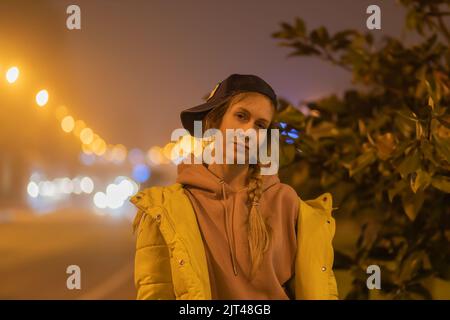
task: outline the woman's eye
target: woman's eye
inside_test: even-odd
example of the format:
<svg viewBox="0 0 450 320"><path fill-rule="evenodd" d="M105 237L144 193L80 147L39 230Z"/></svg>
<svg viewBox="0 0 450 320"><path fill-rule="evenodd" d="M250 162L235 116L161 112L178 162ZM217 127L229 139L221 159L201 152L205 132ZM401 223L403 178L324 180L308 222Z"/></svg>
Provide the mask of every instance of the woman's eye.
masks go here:
<svg viewBox="0 0 450 320"><path fill-rule="evenodd" d="M257 127L260 129L265 129L266 128L264 124L257 124Z"/></svg>
<svg viewBox="0 0 450 320"><path fill-rule="evenodd" d="M239 113L235 115L240 119L244 119L245 117L245 115L241 113Z"/></svg>

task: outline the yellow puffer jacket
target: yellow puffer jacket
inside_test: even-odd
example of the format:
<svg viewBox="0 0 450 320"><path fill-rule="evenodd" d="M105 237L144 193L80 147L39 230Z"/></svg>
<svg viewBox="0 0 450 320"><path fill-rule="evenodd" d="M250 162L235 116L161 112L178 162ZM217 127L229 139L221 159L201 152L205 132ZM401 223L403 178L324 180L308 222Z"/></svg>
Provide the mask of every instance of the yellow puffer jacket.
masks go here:
<svg viewBox="0 0 450 320"><path fill-rule="evenodd" d="M135 263L135 284L138 292L137 299L182 299L189 300L198 299L207 300L211 299L211 293L205 252L200 231L192 206L180 183L165 187L150 187L137 193L130 200L138 209L135 221L135 226L137 235ZM335 231L335 219L331 216L332 206L332 194L326 193L313 200L303 201L299 198L300 203L299 216L297 224L297 238L298 246L295 265L295 276L290 280L288 287L295 295L295 299L338 299L336 282L332 268L334 256L332 242Z"/></svg>

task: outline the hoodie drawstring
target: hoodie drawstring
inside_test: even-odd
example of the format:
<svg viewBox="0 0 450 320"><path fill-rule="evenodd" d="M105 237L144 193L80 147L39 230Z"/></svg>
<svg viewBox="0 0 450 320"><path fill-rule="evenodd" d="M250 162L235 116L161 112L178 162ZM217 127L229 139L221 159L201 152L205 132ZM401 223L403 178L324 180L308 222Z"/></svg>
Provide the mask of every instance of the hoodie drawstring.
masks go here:
<svg viewBox="0 0 450 320"><path fill-rule="evenodd" d="M224 201L225 213L225 221L227 234L227 238L230 251L231 259L232 264L234 273L237 277L238 273L236 259L234 249L235 243L233 229L232 231L233 225L233 211L231 217L228 216L228 212L226 202L227 199L225 187L225 181L222 179L220 179L220 183L222 187L222 193ZM229 226L229 219L231 222L231 235L230 237Z"/></svg>

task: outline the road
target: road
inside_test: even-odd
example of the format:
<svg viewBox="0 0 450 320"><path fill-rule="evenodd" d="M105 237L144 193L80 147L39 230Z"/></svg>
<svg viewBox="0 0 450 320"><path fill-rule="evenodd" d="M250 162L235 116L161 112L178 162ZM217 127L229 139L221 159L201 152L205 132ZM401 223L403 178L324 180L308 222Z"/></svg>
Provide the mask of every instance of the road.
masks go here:
<svg viewBox="0 0 450 320"><path fill-rule="evenodd" d="M22 215L9 221L0 221L0 299L135 299L135 294L133 279L134 240L130 221L109 216L101 216L81 210L63 210L40 216L30 214ZM76 265L80 267L81 273L81 289L68 290L66 283L67 279L70 275L65 272L69 265Z"/></svg>

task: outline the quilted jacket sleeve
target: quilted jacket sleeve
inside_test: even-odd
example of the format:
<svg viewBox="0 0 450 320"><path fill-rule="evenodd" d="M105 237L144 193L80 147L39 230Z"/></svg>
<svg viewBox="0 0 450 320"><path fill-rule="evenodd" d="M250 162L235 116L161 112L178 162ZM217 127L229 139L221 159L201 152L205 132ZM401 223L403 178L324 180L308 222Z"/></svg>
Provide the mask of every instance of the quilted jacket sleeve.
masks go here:
<svg viewBox="0 0 450 320"><path fill-rule="evenodd" d="M175 295L172 280L169 249L162 236L156 221L149 215L139 210L137 217L139 221L136 232L137 232L135 263L135 284L137 291L137 299L142 300L175 300Z"/></svg>

